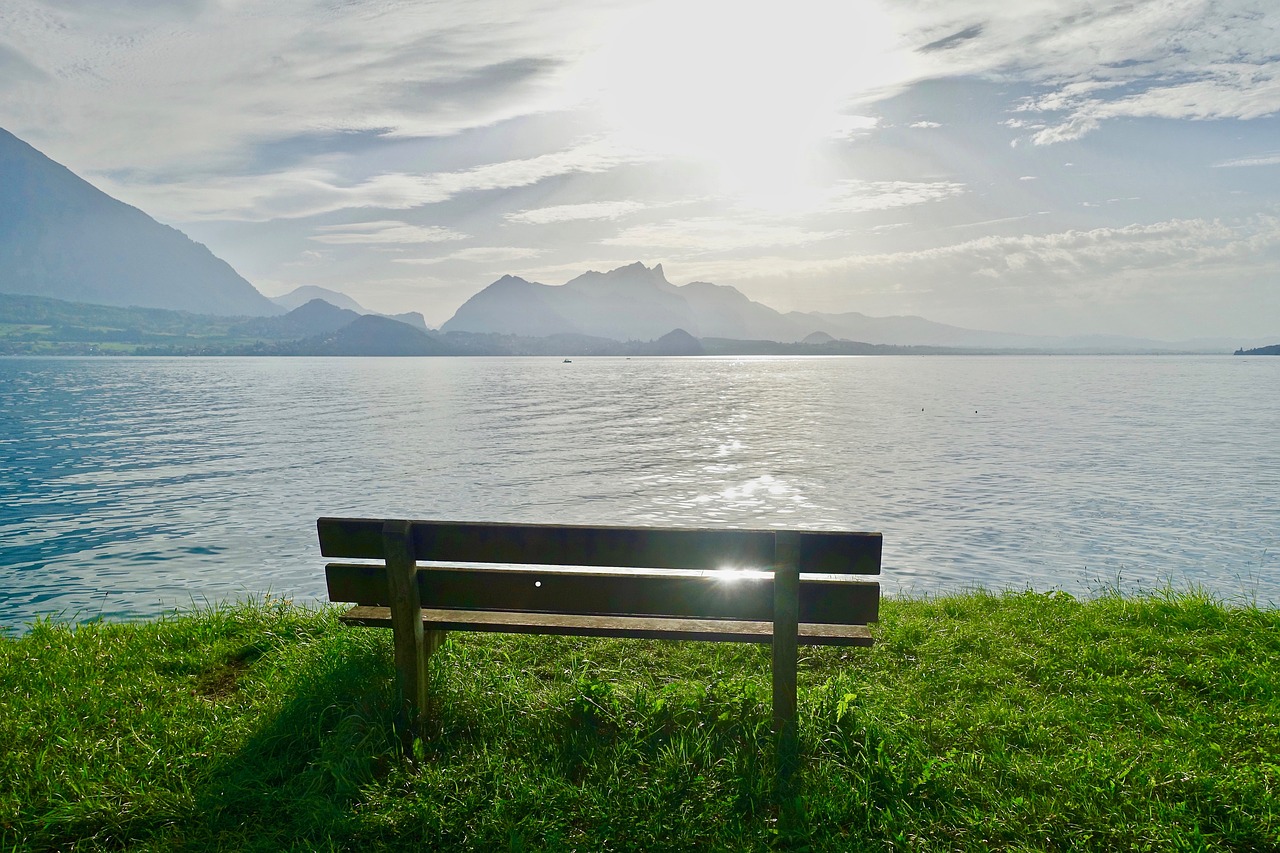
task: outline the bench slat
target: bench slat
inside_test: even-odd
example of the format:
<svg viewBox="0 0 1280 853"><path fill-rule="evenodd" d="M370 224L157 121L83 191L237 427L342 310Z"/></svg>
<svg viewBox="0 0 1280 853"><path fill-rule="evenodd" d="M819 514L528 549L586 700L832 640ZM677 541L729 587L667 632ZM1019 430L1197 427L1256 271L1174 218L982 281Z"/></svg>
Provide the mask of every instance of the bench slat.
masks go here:
<svg viewBox="0 0 1280 853"><path fill-rule="evenodd" d="M443 609L646 616L769 621L773 620L773 576L722 577L636 572L623 573L546 571L518 568L432 567L417 569L419 600L426 606ZM804 579L800 582L799 621L829 624L864 624L877 621L880 595L878 582ZM378 565L332 563L325 567L330 601L382 606L390 603L385 567Z"/></svg>
<svg viewBox="0 0 1280 853"><path fill-rule="evenodd" d="M643 528L567 525L537 525L430 521L413 521L410 528L416 560L424 561L659 568L677 569L772 568L774 554L774 530ZM881 533L799 531L800 570L807 573L880 574ZM317 524L322 555L332 558L384 559L382 536L384 519L319 518Z"/></svg>
<svg viewBox="0 0 1280 853"><path fill-rule="evenodd" d="M772 639L772 624L767 621L730 620L526 613L441 609L423 609L424 627L428 630L445 630L648 639L770 643ZM872 646L874 641L867 626L802 623L799 627L799 645ZM389 607L356 606L339 617L346 624L374 627L391 627Z"/></svg>

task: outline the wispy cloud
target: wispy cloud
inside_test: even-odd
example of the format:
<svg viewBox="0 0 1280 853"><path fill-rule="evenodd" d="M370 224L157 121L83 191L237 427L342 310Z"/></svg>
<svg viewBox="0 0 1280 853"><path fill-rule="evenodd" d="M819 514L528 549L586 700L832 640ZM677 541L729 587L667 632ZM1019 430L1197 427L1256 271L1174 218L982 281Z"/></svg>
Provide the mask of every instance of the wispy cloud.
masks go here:
<svg viewBox="0 0 1280 853"><path fill-rule="evenodd" d="M1023 102L1019 109L1044 116L1043 127L1037 129L1032 140L1042 145L1079 139L1113 118L1152 117L1181 120L1254 119L1280 111L1280 76L1277 72L1274 46L1280 35L1280 8L1245 0L1226 0L1216 4L1159 2L1152 0L1082 9L1063 3L1040 3L984 33L984 46L1007 73L1012 72L1046 88L1047 92ZM1021 46L1011 43L1010 36L1023 41Z"/></svg>
<svg viewBox="0 0 1280 853"><path fill-rule="evenodd" d="M417 226L401 221L389 220L321 226L316 229L318 233L309 238L317 242L339 245L348 244L415 244L445 242L467 239L468 235L443 226Z"/></svg>
<svg viewBox="0 0 1280 853"><path fill-rule="evenodd" d="M791 247L808 245L841 236L843 231L813 231L792 225L708 216L628 227L615 236L599 241L604 245L631 247L653 250L677 250L701 252L723 252L752 247Z"/></svg>
<svg viewBox="0 0 1280 853"><path fill-rule="evenodd" d="M1250 305L1280 306L1272 283L1280 271L1280 217L1258 216L1229 221L1196 219L1005 237L985 237L924 249L803 260L783 252L759 253L748 261L734 258L684 258L666 265L670 275L736 285L752 298L781 309L848 311L852 305L868 315L923 314L931 319L972 327L1041 333L1098 330L1104 326L1119 333L1171 338L1230 333L1230 329L1253 328L1252 335L1274 334L1274 310L1244 327L1230 314ZM1206 289L1206 280L1220 283Z"/></svg>
<svg viewBox="0 0 1280 853"><path fill-rule="evenodd" d="M347 184L335 171L314 166L259 176L213 178L163 186L113 186L113 181L99 181L114 193L169 218L184 221L207 219L254 221L307 217L349 209L374 208L396 211L445 201L468 193L526 187L557 175L604 172L623 164L642 162L644 156L616 148L603 140L586 140L568 149L534 157L492 163L458 171L420 174L391 171Z"/></svg>
<svg viewBox="0 0 1280 853"><path fill-rule="evenodd" d="M599 14L586 7L531 1L522 10L450 0L425 4L404 0L364 4L290 0L250 9L239 3L138 3L129 5L12 0L0 8L0 46L27 59L49 81L43 90L16 91L0 86L0 108L32 121L42 102L54 97L60 106L53 126L40 121L45 133L73 138L80 162L100 172L128 168L167 170L196 162L229 172L252 145L310 129L376 129L398 134L443 135L566 106L565 58L573 56ZM135 143L136 128L165 128L143 154Z"/></svg>
<svg viewBox="0 0 1280 853"><path fill-rule="evenodd" d="M1280 151L1223 161L1212 164L1214 168L1236 168L1280 165Z"/></svg>
<svg viewBox="0 0 1280 853"><path fill-rule="evenodd" d="M904 181L870 181L844 180L833 185L826 201L819 208L819 212L836 213L851 213L892 209L938 201L963 194L967 190L963 184L949 181L922 182Z"/></svg>
<svg viewBox="0 0 1280 853"><path fill-rule="evenodd" d="M1154 84L1146 90L1132 95L1113 99L1086 97L1062 99L1061 108L1070 112L1067 119L1037 132L1032 139L1038 144L1049 144L1077 139L1097 129L1105 120L1124 117L1202 120L1225 119L1254 119L1280 112L1280 70L1273 67L1233 64L1215 65L1203 71L1204 79L1178 84ZM1028 108L1042 111L1048 109L1043 99Z"/></svg>
<svg viewBox="0 0 1280 853"><path fill-rule="evenodd" d="M507 214L505 218L509 221L525 224L546 224L588 220L614 220L633 212L645 209L648 205L635 201L604 201L587 203L558 205L521 211Z"/></svg>
<svg viewBox="0 0 1280 853"><path fill-rule="evenodd" d="M1280 218L1262 215L1234 221L1195 219L1067 231L1040 235L990 236L927 249L858 255L822 260L778 259L776 264L741 264L734 268L733 278L750 278L792 274L895 270L926 278L946 269L953 276L977 276L1036 284L1047 277L1057 281L1082 282L1097 274L1128 270L1156 271L1173 267L1202 267L1239 263L1263 254L1277 255L1275 260L1280 263Z"/></svg>
<svg viewBox="0 0 1280 853"><path fill-rule="evenodd" d="M444 256L431 258L395 258L392 262L410 265L429 266L451 261L462 261L474 263L491 263L527 259L539 256L541 252L537 249L522 247L474 247L460 250Z"/></svg>
<svg viewBox="0 0 1280 853"><path fill-rule="evenodd" d="M984 30L984 24L975 24L923 45L918 49L922 52L931 52L949 50L965 42L978 38Z"/></svg>
<svg viewBox="0 0 1280 853"><path fill-rule="evenodd" d="M880 120L875 116L853 115L844 115L838 117L834 120L832 133L835 138L846 139L857 139L868 134L878 126Z"/></svg>

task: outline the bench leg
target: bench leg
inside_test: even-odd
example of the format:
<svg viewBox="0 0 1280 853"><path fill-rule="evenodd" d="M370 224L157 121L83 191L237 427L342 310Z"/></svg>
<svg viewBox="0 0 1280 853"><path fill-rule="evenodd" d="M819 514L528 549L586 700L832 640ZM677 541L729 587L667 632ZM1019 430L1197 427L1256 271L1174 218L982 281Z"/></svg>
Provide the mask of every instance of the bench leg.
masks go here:
<svg viewBox="0 0 1280 853"><path fill-rule="evenodd" d="M774 619L772 643L772 694L776 768L779 793L784 797L790 796L798 759L797 703L799 560L799 538L792 533L778 532L775 537L774 594Z"/></svg>
<svg viewBox="0 0 1280 853"><path fill-rule="evenodd" d="M398 700L397 725L407 743L412 742L412 733L422 715L430 710L428 667L429 656L439 645L444 632L424 630L417 584L417 569L410 534L410 524L406 521L387 521L383 528L384 548L389 586Z"/></svg>

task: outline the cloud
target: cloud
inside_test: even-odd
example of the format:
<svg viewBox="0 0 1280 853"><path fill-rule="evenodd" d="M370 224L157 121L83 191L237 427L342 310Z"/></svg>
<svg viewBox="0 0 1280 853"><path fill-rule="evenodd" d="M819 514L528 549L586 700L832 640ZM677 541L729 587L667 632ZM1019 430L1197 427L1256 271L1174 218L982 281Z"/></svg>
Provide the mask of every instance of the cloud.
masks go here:
<svg viewBox="0 0 1280 853"><path fill-rule="evenodd" d="M866 135L876 128L879 123L878 117L859 115L843 115L835 117L833 121L832 137L839 139L856 139Z"/></svg>
<svg viewBox="0 0 1280 853"><path fill-rule="evenodd" d="M166 172L196 164L219 171L234 171L256 145L301 132L375 129L395 135L448 135L514 118L567 108L574 95L563 88L567 60L575 56L598 14L591 9L534 0L517 10L456 0L337 3L326 0L284 0L265 7L234 2L162 3L43 3L38 0L9 0L0 9L0 50L21 52L44 78L45 85L13 92L0 88L0 114L17 116L46 139L71 139L80 168L99 173L125 169ZM135 142L141 129L153 130L144 152Z"/></svg>
<svg viewBox="0 0 1280 853"><path fill-rule="evenodd" d="M436 110L455 112L474 111L477 99L497 100L510 97L512 91L522 89L538 79L550 74L561 65L560 61L547 57L528 56L509 59L474 68L466 68L451 76L430 76L425 79L404 81L395 87L391 103L415 110L425 103L433 105Z"/></svg>
<svg viewBox="0 0 1280 853"><path fill-rule="evenodd" d="M1042 215L1043 211L1038 213L1018 215L970 222L959 223L946 226L943 226L943 230L952 230L968 228L983 227L994 224L999 224L1025 220L1035 216Z"/></svg>
<svg viewBox="0 0 1280 853"><path fill-rule="evenodd" d="M369 222L320 226L310 240L328 244L414 244L443 242L467 239L469 235L442 226L416 226L399 220L382 220Z"/></svg>
<svg viewBox="0 0 1280 853"><path fill-rule="evenodd" d="M975 24L924 45L917 49L921 52L933 52L951 49L964 42L975 39L981 35L984 29L984 24Z"/></svg>
<svg viewBox="0 0 1280 853"><path fill-rule="evenodd" d="M1280 77L1275 60L1275 45L1280 39L1280 8L1270 5L1264 9L1248 0L1227 0L1214 4L1167 4L1147 0L1084 15L1036 45L1045 55L1027 66L1051 91L1023 105L1024 110L1064 114L1033 137L1041 145L1081 138L1111 119L1152 117L1178 120L1253 119L1280 112Z"/></svg>
<svg viewBox="0 0 1280 853"><path fill-rule="evenodd" d="M889 209L937 201L963 194L966 190L965 185L954 182L870 181L844 180L836 183L832 188L826 201L820 208L820 212L833 213L851 213Z"/></svg>
<svg viewBox="0 0 1280 853"><path fill-rule="evenodd" d="M411 265L433 265L450 261L463 261L475 263L490 263L526 259L536 257L542 254L538 249L519 247L474 247L457 251L448 255L435 258L395 258L392 262Z"/></svg>
<svg viewBox="0 0 1280 853"><path fill-rule="evenodd" d="M531 0L515 8L456 0L335 3L328 0L283 0L267 8L230 2L120 3L9 1L0 12L0 72L0 81L24 74L39 83L0 91L0 114L15 117L36 143L60 139L79 167L99 174L124 168L165 172L192 166L232 172L255 146L305 133L375 130L393 136L443 136L524 116L583 107L587 59L606 51L621 25L644 21L648 6ZM1112 117L1156 115L1181 118L1256 117L1280 110L1275 80L1275 44L1280 43L1280 6L1251 0L1207 2L1140 0L1118 4L1083 4L1075 0L1030 0L1013 8L986 0L922 0L913 4L867 3L848 21L875 21L877 62L841 78L840 101L849 106L873 103L920 80L975 75L1038 86L1045 91L1026 108L1046 117L1036 139L1041 145L1082 137ZM806 7L780 24L787 35L822 17ZM847 116L837 136L864 133L872 119ZM162 128L143 152L134 141L139 128ZM712 10L701 14L710 33L724 30ZM651 61L647 41L634 50L641 68ZM744 45L755 66L769 59ZM635 32L623 28L621 43L631 44ZM680 4L665 4L689 18Z"/></svg>
<svg viewBox="0 0 1280 853"><path fill-rule="evenodd" d="M604 245L702 252L721 252L749 248L802 246L842 236L844 231L811 231L792 225L737 219L710 217L694 218L634 226L600 242Z"/></svg>
<svg viewBox="0 0 1280 853"><path fill-rule="evenodd" d="M1098 128L1104 120L1125 117L1171 119L1175 120L1254 119L1280 112L1280 71L1274 67L1259 67L1233 64L1215 66L1204 71L1204 79L1171 85L1157 85L1136 94L1111 100L1091 97L1063 99L1060 108L1069 110L1071 114L1066 121L1039 131L1032 138L1039 145L1077 139ZM1032 109L1049 109L1042 100L1033 104Z"/></svg>
<svg viewBox="0 0 1280 853"><path fill-rule="evenodd" d="M945 264L955 274L974 274L994 278L1012 274L1030 282L1046 277L1061 281L1079 281L1092 276L1124 270L1152 271L1172 267L1202 267L1245 260L1250 254L1280 248L1280 218L1262 216L1235 223L1200 219L1178 220L1039 235L1007 237L986 237L949 246L889 255L876 255L847 260L848 266L862 268Z"/></svg>
<svg viewBox="0 0 1280 853"><path fill-rule="evenodd" d="M1163 194L1188 163L1227 169L1280 165L1264 120L1249 127L1206 127L1147 152L1125 144L1128 120L1253 120L1280 111L1280 5L1259 0L1030 0L1014 5L993 0L866 0L828 16L821 4L737 14L730 0L593 3L582 0L523 0L518 4L456 0L283 0L267 5L230 0L5 0L0 3L0 122L108 192L190 232L255 281L288 278L284 265L320 248L326 257L296 276L378 284L388 272L465 277L437 264L540 264L570 276L596 257L602 268L636 258L753 282L819 280L833 301L872 288L941 293L952 287L1082 288L1117 275L1185 275L1212 268L1206 291L1250 262L1237 248L1257 238L1259 269L1276 263L1263 220L1215 221L1214 211L1274 208L1274 193L1260 184L1234 200L1225 193L1245 184L1219 171L1186 175L1188 193ZM1041 146L1086 138L1102 129L1117 138L1045 161ZM1033 236L964 239L1012 232L1033 186L1036 204L1054 212L1026 223ZM919 128L915 146L889 148L876 127ZM633 124L666 156L642 155L619 141ZM1126 211L1176 222L1116 227ZM697 205L663 210L672 198L697 195ZM699 126L714 145L684 147ZM1069 157L1081 163L1075 170L1051 168ZM1141 195L1142 205L1111 201Z"/></svg>
<svg viewBox="0 0 1280 853"><path fill-rule="evenodd" d="M841 275L868 282L910 282L930 288L968 278L1004 282L1021 287L1066 288L1088 287L1090 281L1128 271L1151 275L1247 265L1268 257L1270 265L1280 267L1280 218L1265 214L1237 221L1191 219L1082 230L1071 230L1041 235L991 236L925 249L803 260L765 255L749 259L697 262L695 274L733 280L767 279Z"/></svg>
<svg viewBox="0 0 1280 853"><path fill-rule="evenodd" d="M516 212L507 214L505 218L509 221L525 224L546 224L585 220L615 220L625 215L647 208L646 204L634 201L606 201L599 202L559 205Z"/></svg>
<svg viewBox="0 0 1280 853"><path fill-rule="evenodd" d="M334 170L313 165L266 175L204 179L160 186L116 185L110 180L97 182L111 193L158 215L179 221L206 219L253 221L306 217L350 209L374 208L386 210L400 210L442 202L469 193L526 187L555 176L576 173L600 173L622 165L644 160L633 152L622 151L600 140L588 140L567 149L535 157L497 162L456 171L420 174L391 171L347 184Z"/></svg>
<svg viewBox="0 0 1280 853"><path fill-rule="evenodd" d="M0 43L0 87L7 87L19 83L46 80L48 75L16 49L12 48Z"/></svg>
<svg viewBox="0 0 1280 853"><path fill-rule="evenodd" d="M1234 159L1212 164L1213 168L1235 168L1280 165L1280 151Z"/></svg>

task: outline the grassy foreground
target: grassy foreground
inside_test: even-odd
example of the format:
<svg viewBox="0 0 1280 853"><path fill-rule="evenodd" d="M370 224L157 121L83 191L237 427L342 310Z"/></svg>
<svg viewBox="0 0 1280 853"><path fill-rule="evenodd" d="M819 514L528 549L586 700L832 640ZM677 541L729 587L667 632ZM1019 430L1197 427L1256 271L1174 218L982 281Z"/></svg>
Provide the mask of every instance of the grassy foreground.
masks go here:
<svg viewBox="0 0 1280 853"><path fill-rule="evenodd" d="M332 611L315 613L270 600L137 624L37 625L25 636L0 642L0 849L429 849L653 850L662 849L1179 850L1280 849L1280 612L1223 605L1194 593L1077 601L1064 594L975 594L884 603L876 648L801 650L802 812L797 824L780 827L772 780L767 647L455 634L434 666L442 704L438 731L403 756L391 731L392 677L389 632L341 627Z"/></svg>

